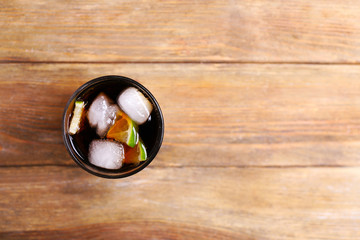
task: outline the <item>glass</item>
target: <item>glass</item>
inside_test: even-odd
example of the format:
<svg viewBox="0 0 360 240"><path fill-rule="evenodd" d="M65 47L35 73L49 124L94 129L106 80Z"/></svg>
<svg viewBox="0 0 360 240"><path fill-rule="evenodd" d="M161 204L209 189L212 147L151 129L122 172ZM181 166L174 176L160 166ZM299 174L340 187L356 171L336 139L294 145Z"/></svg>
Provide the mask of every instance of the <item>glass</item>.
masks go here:
<svg viewBox="0 0 360 240"><path fill-rule="evenodd" d="M63 116L62 129L63 139L67 150L75 162L86 171L97 176L107 178L121 178L130 176L140 171L150 164L157 154L162 144L164 132L164 122L162 112L158 103L153 95L142 85L136 81L126 77L112 75L97 78L86 83L76 90L70 98L65 108ZM90 143L96 136L84 131L74 135L70 135L68 131L70 123L70 118L73 112L76 100L80 98L84 100L90 104L99 93L103 92L115 102L117 97L121 91L128 87L134 87L140 91L151 103L153 107L153 110L147 122L139 126L139 133L145 145L147 152L147 159L136 166L124 166L119 169L114 170L110 169L106 169L93 165L89 162L87 157L88 153L88 147Z"/></svg>

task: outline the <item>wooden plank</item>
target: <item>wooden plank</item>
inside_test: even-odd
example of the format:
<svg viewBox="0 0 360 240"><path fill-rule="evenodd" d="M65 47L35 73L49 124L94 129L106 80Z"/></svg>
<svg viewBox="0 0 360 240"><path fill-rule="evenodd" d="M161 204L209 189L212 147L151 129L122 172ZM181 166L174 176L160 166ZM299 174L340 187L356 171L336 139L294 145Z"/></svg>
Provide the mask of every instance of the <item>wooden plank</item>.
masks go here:
<svg viewBox="0 0 360 240"><path fill-rule="evenodd" d="M113 237L129 239L182 239L187 236L191 239L264 239L268 240L317 239L359 239L360 209L358 202L360 197L359 184L360 179L359 168L285 168L263 169L217 168L149 168L134 176L119 180L110 180L94 177L78 169L63 167L20 167L18 168L0 168L0 235L2 239L42 239L51 239L55 237L80 239Z"/></svg>
<svg viewBox="0 0 360 240"><path fill-rule="evenodd" d="M35 1L17 0L19 1L2 1L0 8L0 25L2 33L0 37L0 61L107 61L235 61L270 62L360 62L360 56L360 3L356 0L328 0L312 1L294 0L224 1L220 0L202 1L156 1L150 0L122 1L118 0L104 1L87 0L72 2L39 0Z"/></svg>
<svg viewBox="0 0 360 240"><path fill-rule="evenodd" d="M162 149L152 166L312 166L316 165L337 166L358 166L360 162L360 97L359 66L297 65L214 64L36 64L12 64L0 69L0 157L2 166L51 164L74 165L63 145L61 134L61 124L63 109L68 99L75 89L90 79L103 75L120 74L137 79L152 91L161 105L165 118L165 137Z"/></svg>
<svg viewBox="0 0 360 240"><path fill-rule="evenodd" d="M116 223L95 224L82 226L74 228L69 228L58 230L25 231L20 231L0 233L0 236L6 239L14 239L19 240L23 239L30 240L39 240L58 239L66 237L68 239L92 239L96 240L105 239L140 239L149 239L150 236L154 239L172 239L170 240L181 239L197 240L220 239L224 240L231 239L252 240L245 234L230 232L228 230L220 229L213 229L202 226L194 226L190 224L180 223L176 223L176 226L165 222L153 220L149 221L143 221L135 220L133 221L123 221Z"/></svg>

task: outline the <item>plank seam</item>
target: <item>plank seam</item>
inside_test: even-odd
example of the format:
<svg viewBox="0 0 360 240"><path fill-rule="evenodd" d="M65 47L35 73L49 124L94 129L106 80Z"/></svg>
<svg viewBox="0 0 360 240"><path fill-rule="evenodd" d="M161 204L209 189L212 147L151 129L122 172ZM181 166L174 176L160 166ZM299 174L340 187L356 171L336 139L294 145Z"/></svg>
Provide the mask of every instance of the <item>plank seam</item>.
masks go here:
<svg viewBox="0 0 360 240"><path fill-rule="evenodd" d="M301 165L291 165L287 166L277 165L262 166L250 165L242 165L234 166L236 165L218 166L217 165L211 166L201 166L191 165L188 165L184 166L149 166L146 168L155 169L161 169L170 168L168 169L177 168L198 168L211 169L215 168L224 169L230 168L249 169L280 169L303 168L356 168L360 166L354 165L307 165L309 166ZM13 168L36 167L54 167L75 168L79 168L79 170L81 170L79 166L74 165L56 164L33 164L25 165L27 164L23 165L0 165L0 168Z"/></svg>
<svg viewBox="0 0 360 240"><path fill-rule="evenodd" d="M256 61L12 61L0 60L0 64L251 64L284 65L288 64L291 65L360 65L360 62L318 62L296 61L287 61L283 62L279 61L268 62Z"/></svg>

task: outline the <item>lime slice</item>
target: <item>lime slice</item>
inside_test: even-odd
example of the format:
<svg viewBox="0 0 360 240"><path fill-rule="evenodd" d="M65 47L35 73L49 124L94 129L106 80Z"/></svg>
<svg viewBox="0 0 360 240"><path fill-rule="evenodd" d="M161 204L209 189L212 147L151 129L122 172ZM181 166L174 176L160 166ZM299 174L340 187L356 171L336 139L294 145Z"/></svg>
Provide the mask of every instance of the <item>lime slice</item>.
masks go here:
<svg viewBox="0 0 360 240"><path fill-rule="evenodd" d="M141 140L140 140L138 145L139 151L139 160L141 161L145 161L147 158L147 152L145 146Z"/></svg>
<svg viewBox="0 0 360 240"><path fill-rule="evenodd" d="M117 118L114 124L109 130L106 136L108 138L113 139L122 143L126 143L129 147L135 147L138 142L138 128L135 122L127 115L123 112L119 110L117 117Z"/></svg>
<svg viewBox="0 0 360 240"><path fill-rule="evenodd" d="M133 148L127 147L125 149L125 156L124 163L138 165L141 161L145 161L147 158L147 152L145 146L141 140L139 140L138 144L134 147Z"/></svg>
<svg viewBox="0 0 360 240"><path fill-rule="evenodd" d="M76 134L79 131L80 127L81 119L84 111L84 107L85 105L83 101L76 101L75 103L75 107L73 112L73 116L70 125L69 130L69 134L74 135L72 134Z"/></svg>

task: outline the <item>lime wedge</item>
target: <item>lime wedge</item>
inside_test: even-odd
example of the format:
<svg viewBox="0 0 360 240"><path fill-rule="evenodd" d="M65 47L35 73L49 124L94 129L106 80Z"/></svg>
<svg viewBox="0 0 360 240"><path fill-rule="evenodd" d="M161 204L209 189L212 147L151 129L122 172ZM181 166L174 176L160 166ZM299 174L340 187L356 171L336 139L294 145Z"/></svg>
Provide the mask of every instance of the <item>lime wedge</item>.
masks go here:
<svg viewBox="0 0 360 240"><path fill-rule="evenodd" d="M84 111L84 107L85 105L83 101L76 101L75 103L75 107L74 109L72 118L69 129L69 134L73 135L77 133L79 131L80 127L81 119Z"/></svg>
<svg viewBox="0 0 360 240"><path fill-rule="evenodd" d="M117 118L114 124L109 130L106 136L106 137L126 144L130 147L135 147L138 142L138 127L137 125L128 115L121 111L119 111L117 117Z"/></svg>
<svg viewBox="0 0 360 240"><path fill-rule="evenodd" d="M145 161L147 158L147 152L145 146L141 140L140 140L138 145L139 151L139 160L141 161Z"/></svg>
<svg viewBox="0 0 360 240"><path fill-rule="evenodd" d="M124 163L138 165L141 161L145 161L147 158L147 152L145 146L141 140L139 140L138 144L134 147L133 148L127 147L125 149L125 156Z"/></svg>

